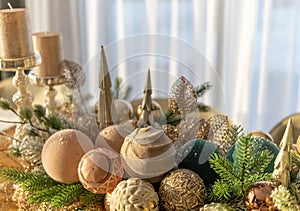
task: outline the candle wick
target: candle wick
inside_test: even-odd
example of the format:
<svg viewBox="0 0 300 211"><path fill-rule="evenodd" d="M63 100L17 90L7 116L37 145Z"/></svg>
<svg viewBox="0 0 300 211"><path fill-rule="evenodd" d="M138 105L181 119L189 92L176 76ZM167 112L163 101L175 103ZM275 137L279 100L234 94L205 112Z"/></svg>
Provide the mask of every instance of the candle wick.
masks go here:
<svg viewBox="0 0 300 211"><path fill-rule="evenodd" d="M13 8L10 2L7 3L7 4L10 9L13 10Z"/></svg>

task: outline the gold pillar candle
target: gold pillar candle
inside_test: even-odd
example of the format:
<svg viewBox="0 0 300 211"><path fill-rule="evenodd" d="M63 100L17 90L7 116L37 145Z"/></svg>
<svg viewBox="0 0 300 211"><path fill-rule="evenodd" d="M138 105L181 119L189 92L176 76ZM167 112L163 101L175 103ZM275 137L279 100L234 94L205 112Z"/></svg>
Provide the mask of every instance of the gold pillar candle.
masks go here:
<svg viewBox="0 0 300 211"><path fill-rule="evenodd" d="M34 49L39 51L41 55L42 61L41 65L35 68L34 71L35 75L40 78L51 77L56 77L62 75L62 72L59 67L63 57L62 48L62 37L60 33L54 32L39 32L33 34L32 37Z"/></svg>
<svg viewBox="0 0 300 211"><path fill-rule="evenodd" d="M24 8L18 8L14 9L6 9L0 10L0 59L12 59L23 58L28 57L33 55L33 48L32 44L30 22L29 15L29 11Z"/></svg>

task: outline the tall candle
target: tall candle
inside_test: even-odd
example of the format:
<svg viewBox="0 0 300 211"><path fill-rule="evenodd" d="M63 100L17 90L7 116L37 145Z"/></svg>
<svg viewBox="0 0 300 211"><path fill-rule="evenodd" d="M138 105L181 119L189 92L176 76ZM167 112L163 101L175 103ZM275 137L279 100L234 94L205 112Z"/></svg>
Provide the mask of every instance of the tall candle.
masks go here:
<svg viewBox="0 0 300 211"><path fill-rule="evenodd" d="M35 68L34 72L36 76L41 78L46 77L53 77L61 75L62 73L59 67L63 57L62 48L62 37L60 33L54 32L41 32L37 33L34 33L32 36L34 49L39 51L41 55L42 61L41 65Z"/></svg>
<svg viewBox="0 0 300 211"><path fill-rule="evenodd" d="M22 8L16 8L14 9L6 9L0 10L0 59L11 59L28 57L33 55L33 49L31 35L31 31L29 13L28 9Z"/></svg>

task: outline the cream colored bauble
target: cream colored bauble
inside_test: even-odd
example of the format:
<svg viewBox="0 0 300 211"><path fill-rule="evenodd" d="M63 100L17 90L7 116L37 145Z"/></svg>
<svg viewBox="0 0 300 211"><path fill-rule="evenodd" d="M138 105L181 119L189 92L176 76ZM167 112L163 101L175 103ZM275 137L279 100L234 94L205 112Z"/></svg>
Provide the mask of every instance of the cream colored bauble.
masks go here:
<svg viewBox="0 0 300 211"><path fill-rule="evenodd" d="M145 211L143 210L152 211L158 211L159 206L158 205L159 199L158 195L151 184L147 182L137 178L130 178L121 182L120 182L111 194L110 199L110 210L119 211Z"/></svg>
<svg viewBox="0 0 300 211"><path fill-rule="evenodd" d="M173 145L172 141L164 132L164 130L158 129L151 126L144 128L138 128L133 132L125 138L124 142L121 149L121 154L123 161L123 165L126 172L129 176L137 178L144 179L151 182L157 182L161 180L164 174L174 168L176 164L175 159L176 151Z"/></svg>
<svg viewBox="0 0 300 211"><path fill-rule="evenodd" d="M66 129L57 132L48 138L46 142L43 147L41 157L43 166L47 174L53 179L61 183L73 183L79 181L77 170L78 165L83 155L90 150L94 148L94 144L87 135L77 130L70 129Z"/></svg>
<svg viewBox="0 0 300 211"><path fill-rule="evenodd" d="M126 136L130 134L134 130L133 127L128 127L124 125L112 125L103 129L99 134L96 140L95 145L96 148L100 147L109 149L117 153L120 153L121 147L123 143Z"/></svg>

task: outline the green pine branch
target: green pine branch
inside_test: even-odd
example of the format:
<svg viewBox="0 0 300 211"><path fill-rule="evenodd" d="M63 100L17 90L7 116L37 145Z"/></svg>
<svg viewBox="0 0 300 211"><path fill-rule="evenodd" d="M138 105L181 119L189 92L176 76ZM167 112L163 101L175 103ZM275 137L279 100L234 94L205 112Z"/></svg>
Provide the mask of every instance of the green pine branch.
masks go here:
<svg viewBox="0 0 300 211"><path fill-rule="evenodd" d="M115 80L113 92L113 98L116 99L124 99L126 100L129 96L132 90L132 87L131 86L127 86L123 88L121 85L122 81L123 80L119 77L116 77ZM121 91L122 90L124 91Z"/></svg>
<svg viewBox="0 0 300 211"><path fill-rule="evenodd" d="M58 183L45 174L40 174L29 172L24 172L24 171L12 168L3 168L5 169L0 169L0 177L5 180L18 184L20 184L24 190L31 192L45 189L45 188L57 185Z"/></svg>
<svg viewBox="0 0 300 211"><path fill-rule="evenodd" d="M235 197L243 197L246 191L250 184L257 181L262 180L271 180L271 173L264 173L267 167L273 158L273 156L269 150L264 150L260 151L256 150L255 140L251 137L247 136L241 136L236 143L235 148L233 155L233 163L229 160L221 155L215 154L212 155L209 161L211 166L220 177L221 179L213 185L210 198L216 201L221 201L225 202ZM228 189L225 187L231 187Z"/></svg>
<svg viewBox="0 0 300 211"><path fill-rule="evenodd" d="M167 124L175 126L179 124L181 120L181 116L172 112L173 111L169 110L165 113L166 123Z"/></svg>
<svg viewBox="0 0 300 211"><path fill-rule="evenodd" d="M83 204L90 204L98 202L103 202L104 200L104 198L105 194L96 194L86 190L83 194L81 194L80 198Z"/></svg>
<svg viewBox="0 0 300 211"><path fill-rule="evenodd" d="M290 153L293 165L297 168L299 169L300 167L300 154L296 151L292 151L294 150L290 151Z"/></svg>
<svg viewBox="0 0 300 211"><path fill-rule="evenodd" d="M84 205L87 204L103 201L105 195L101 194L95 194L88 191L83 187L81 183L63 184L59 183L55 181L46 174L42 174L30 172L24 172L24 171L12 168L7 168L3 169L0 169L0 177L6 180L20 185L24 190L29 192L28 201L30 204L34 204L49 203L55 207L58 208L71 204L77 201L81 201Z"/></svg>
<svg viewBox="0 0 300 211"><path fill-rule="evenodd" d="M206 82L202 84L201 85L196 87L195 89L195 93L197 97L202 97L212 86L210 82Z"/></svg>
<svg viewBox="0 0 300 211"><path fill-rule="evenodd" d="M225 181L230 182L230 180L235 179L239 179L239 178L235 169L234 165L225 157L220 154L216 153L212 154L209 161L215 172L220 175Z"/></svg>
<svg viewBox="0 0 300 211"><path fill-rule="evenodd" d="M85 192L85 190L81 183L76 183L72 184L68 184L58 185L63 187L57 191L51 200L51 204L55 207L60 208L66 205L68 205L80 199L81 194Z"/></svg>

